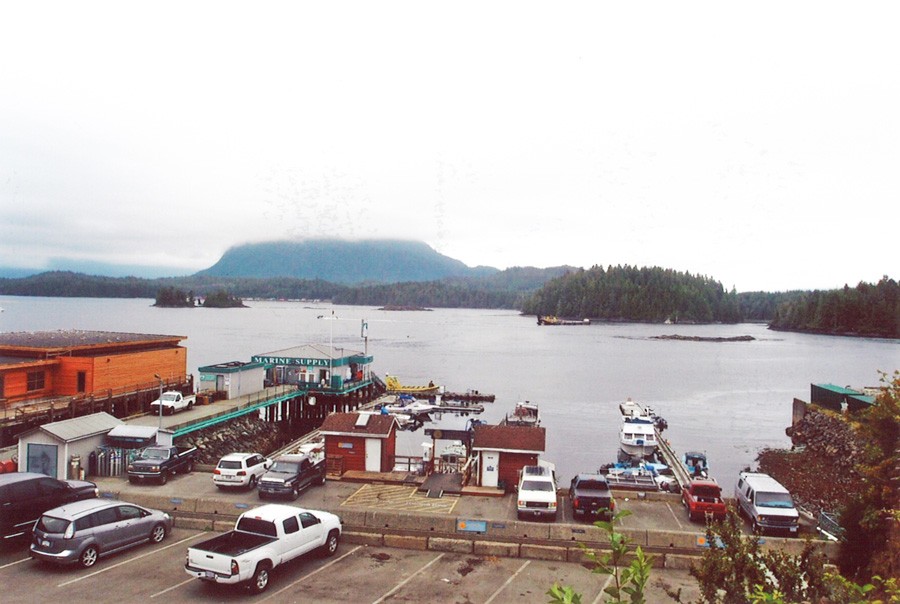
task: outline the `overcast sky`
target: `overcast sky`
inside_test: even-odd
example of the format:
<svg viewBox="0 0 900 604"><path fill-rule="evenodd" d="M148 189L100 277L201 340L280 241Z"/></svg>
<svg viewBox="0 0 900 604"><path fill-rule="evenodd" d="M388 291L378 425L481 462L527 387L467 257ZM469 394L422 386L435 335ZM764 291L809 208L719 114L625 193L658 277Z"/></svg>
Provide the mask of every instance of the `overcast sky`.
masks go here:
<svg viewBox="0 0 900 604"><path fill-rule="evenodd" d="M211 266L231 246L252 241L324 237L417 239L471 266L657 265L707 276L739 291L829 288L900 275L897 233L900 195L900 10L895 3L761 2L541 2L27 2L0 3L0 266L44 268L58 258L169 267L186 274Z"/></svg>

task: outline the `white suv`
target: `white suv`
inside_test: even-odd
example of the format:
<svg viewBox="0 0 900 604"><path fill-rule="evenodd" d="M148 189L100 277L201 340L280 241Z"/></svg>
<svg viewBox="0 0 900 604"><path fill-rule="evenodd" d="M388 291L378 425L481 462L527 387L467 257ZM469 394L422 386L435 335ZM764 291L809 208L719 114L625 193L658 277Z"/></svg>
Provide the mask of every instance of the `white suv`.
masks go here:
<svg viewBox="0 0 900 604"><path fill-rule="evenodd" d="M259 479L273 463L259 453L231 453L221 458L213 474L213 482L220 490L229 487L255 488Z"/></svg>
<svg viewBox="0 0 900 604"><path fill-rule="evenodd" d="M554 520L557 515L557 485L553 468L546 465L538 465L534 466L526 466L521 470L517 492L517 513L519 520L528 517L549 517Z"/></svg>

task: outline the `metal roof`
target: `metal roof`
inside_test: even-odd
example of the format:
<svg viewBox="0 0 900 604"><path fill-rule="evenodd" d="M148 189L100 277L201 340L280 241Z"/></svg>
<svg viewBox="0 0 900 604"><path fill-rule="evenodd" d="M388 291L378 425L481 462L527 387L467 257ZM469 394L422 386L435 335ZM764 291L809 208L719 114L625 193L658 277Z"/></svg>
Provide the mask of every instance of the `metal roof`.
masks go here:
<svg viewBox="0 0 900 604"><path fill-rule="evenodd" d="M89 415L42 425L37 429L48 433L65 442L69 442L92 436L109 432L113 428L125 423L123 421L105 412L100 412Z"/></svg>
<svg viewBox="0 0 900 604"><path fill-rule="evenodd" d="M9 348L26 348L51 349L68 348L109 344L121 344L152 341L181 340L186 338L185 336L127 333L100 331L78 330L58 330L56 331L17 332L0 333L0 347Z"/></svg>

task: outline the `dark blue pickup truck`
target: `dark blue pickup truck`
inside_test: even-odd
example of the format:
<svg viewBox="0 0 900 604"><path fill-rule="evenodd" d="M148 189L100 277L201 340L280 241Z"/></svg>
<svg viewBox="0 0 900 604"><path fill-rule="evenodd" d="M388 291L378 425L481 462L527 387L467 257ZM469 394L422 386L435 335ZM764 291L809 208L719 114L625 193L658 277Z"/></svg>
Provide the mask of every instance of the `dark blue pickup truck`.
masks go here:
<svg viewBox="0 0 900 604"><path fill-rule="evenodd" d="M152 446L143 449L138 457L128 465L127 472L130 483L135 483L147 480L165 484L170 476L179 472L188 473L192 471L198 451L196 447L162 446Z"/></svg>

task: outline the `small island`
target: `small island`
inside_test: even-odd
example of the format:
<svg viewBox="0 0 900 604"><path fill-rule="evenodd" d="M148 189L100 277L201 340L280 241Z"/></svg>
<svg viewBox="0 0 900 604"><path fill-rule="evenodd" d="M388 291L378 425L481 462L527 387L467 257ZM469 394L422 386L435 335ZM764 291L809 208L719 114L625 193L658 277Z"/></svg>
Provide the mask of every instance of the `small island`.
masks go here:
<svg viewBox="0 0 900 604"><path fill-rule="evenodd" d="M247 308L241 299L231 295L224 288L209 294L202 300L196 299L193 291L188 292L174 287L167 287L158 291L154 306L166 308L192 308L198 306L213 308Z"/></svg>
<svg viewBox="0 0 900 604"><path fill-rule="evenodd" d="M388 311L431 311L432 309L427 308L419 306L409 305L387 305L377 309L377 310Z"/></svg>
<svg viewBox="0 0 900 604"><path fill-rule="evenodd" d="M649 339L688 341L703 342L738 342L753 341L756 339L752 336L748 335L729 337L714 337L688 336L673 334L669 335L653 336Z"/></svg>

